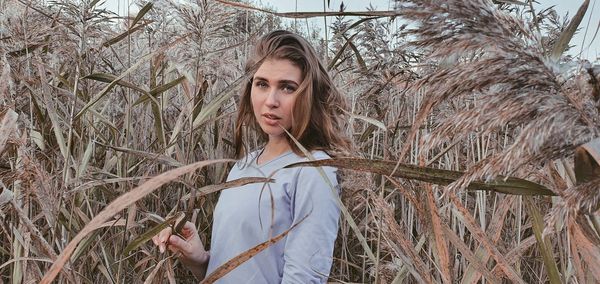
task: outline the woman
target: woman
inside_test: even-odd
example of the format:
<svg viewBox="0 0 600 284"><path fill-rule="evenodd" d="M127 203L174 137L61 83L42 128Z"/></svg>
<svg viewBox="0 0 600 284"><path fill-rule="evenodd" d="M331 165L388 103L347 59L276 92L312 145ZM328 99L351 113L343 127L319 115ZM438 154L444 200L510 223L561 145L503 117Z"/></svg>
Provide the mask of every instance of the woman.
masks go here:
<svg viewBox="0 0 600 284"><path fill-rule="evenodd" d="M340 113L344 100L335 87L312 47L304 38L286 31L274 31L263 37L256 45L254 54L247 64L247 71L253 73L252 79L245 85L241 99L235 131L235 151L239 160L229 173L228 180L246 177L261 177L271 176L275 181L267 184L257 183L225 190L221 194L215 209L210 253L205 249L192 222L187 222L182 231L183 238L173 235L170 228L164 230L152 239L162 253L167 248L180 254L180 260L201 280L224 263L249 249L286 231L293 225L299 223L287 236L231 271L218 281L225 283L325 283L332 264L333 248L338 228L339 211L334 194L329 183L316 168L308 167L282 169L285 165L308 160L286 132L286 130L308 150L315 159L329 158L328 152L348 151L349 145L340 126ZM265 146L255 151L247 153L244 140L248 128L259 133ZM325 167L324 171L327 179L337 188L335 168Z"/></svg>

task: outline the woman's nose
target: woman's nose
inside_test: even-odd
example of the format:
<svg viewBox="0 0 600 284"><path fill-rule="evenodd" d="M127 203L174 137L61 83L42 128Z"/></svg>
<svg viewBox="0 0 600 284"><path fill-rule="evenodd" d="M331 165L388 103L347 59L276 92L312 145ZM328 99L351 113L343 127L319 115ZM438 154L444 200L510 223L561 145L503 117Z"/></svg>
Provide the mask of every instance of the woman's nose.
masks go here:
<svg viewBox="0 0 600 284"><path fill-rule="evenodd" d="M274 88L268 92L267 97L265 101L265 104L269 107L274 108L272 107L277 107L279 106L279 102L278 93L277 89Z"/></svg>

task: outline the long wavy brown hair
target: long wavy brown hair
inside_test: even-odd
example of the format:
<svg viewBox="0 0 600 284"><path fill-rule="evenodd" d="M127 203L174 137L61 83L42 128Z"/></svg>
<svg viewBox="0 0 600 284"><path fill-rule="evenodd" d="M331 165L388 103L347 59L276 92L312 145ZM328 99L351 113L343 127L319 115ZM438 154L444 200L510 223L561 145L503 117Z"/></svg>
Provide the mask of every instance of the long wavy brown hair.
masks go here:
<svg viewBox="0 0 600 284"><path fill-rule="evenodd" d="M313 48L303 37L288 31L276 30L262 37L255 46L254 52L246 64L246 72L254 74L262 62L269 59L284 59L292 62L301 69L303 78L297 91L297 95L292 114L292 127L287 131L309 151L322 150L333 156L337 153L348 153L351 144L341 127L341 115L346 106L344 98L336 88ZM245 140L247 128L258 132L262 142L266 142L268 137L261 129L255 118L251 100L252 79L244 85L238 111L238 115L235 128L234 144L237 158L243 157L247 153ZM303 156L302 152L289 136L287 137L293 151L298 155Z"/></svg>

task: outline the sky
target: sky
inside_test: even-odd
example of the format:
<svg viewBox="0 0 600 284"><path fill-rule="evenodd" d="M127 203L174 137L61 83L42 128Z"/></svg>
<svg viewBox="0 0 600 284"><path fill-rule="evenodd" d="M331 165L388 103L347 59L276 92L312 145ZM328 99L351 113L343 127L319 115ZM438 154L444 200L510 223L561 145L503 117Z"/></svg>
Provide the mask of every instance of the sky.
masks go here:
<svg viewBox="0 0 600 284"><path fill-rule="evenodd" d="M600 0L591 0L586 14L580 26L581 30L573 38L571 42L575 47L570 50L569 54L576 56L581 56L590 60L600 60L600 30L592 43L589 42L594 38L594 35L600 26ZM262 3L275 8L279 12L310 11L323 11L324 7L324 0L297 0L293 1L289 0L255 0L256 3ZM369 4L378 10L384 10L393 9L394 5L394 0L329 0L329 6L324 8L328 11L338 11L342 1L346 7L346 11L364 11ZM569 18L573 16L584 1L585 0L537 0L538 4L533 6L537 12L553 5L562 19L568 12ZM104 0L104 6L122 15L127 15L128 3L134 3L134 0ZM322 26L323 18L316 18L311 20L317 26ZM134 14L139 8L132 4L129 8L129 12Z"/></svg>

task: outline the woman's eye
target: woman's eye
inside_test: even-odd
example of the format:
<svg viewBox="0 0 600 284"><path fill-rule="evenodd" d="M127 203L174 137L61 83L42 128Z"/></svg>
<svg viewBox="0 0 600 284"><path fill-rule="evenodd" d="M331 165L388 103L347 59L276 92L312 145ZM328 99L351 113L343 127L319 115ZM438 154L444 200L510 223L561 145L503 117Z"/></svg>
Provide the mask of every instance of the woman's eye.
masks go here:
<svg viewBox="0 0 600 284"><path fill-rule="evenodd" d="M267 87L267 84L265 82L261 81L257 81L255 84L255 86L260 87L258 88L263 88Z"/></svg>
<svg viewBox="0 0 600 284"><path fill-rule="evenodd" d="M297 90L296 89L294 86L290 85L284 85L283 88L282 88L285 93L293 93Z"/></svg>

